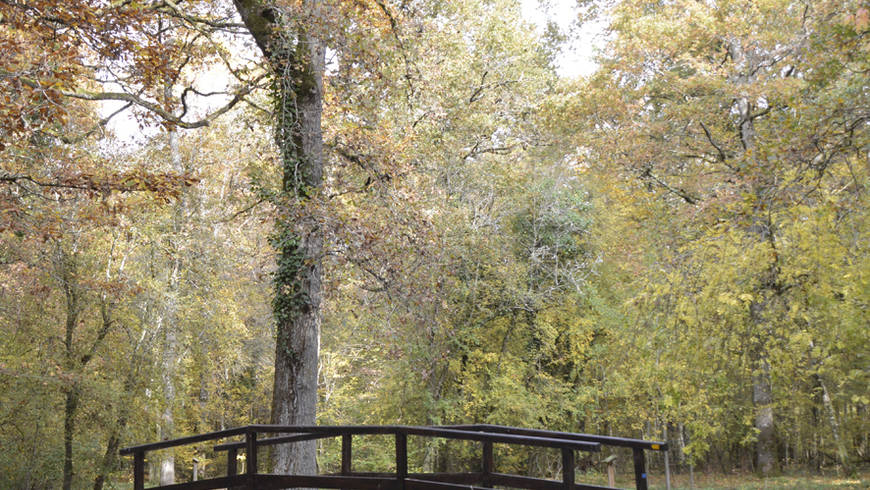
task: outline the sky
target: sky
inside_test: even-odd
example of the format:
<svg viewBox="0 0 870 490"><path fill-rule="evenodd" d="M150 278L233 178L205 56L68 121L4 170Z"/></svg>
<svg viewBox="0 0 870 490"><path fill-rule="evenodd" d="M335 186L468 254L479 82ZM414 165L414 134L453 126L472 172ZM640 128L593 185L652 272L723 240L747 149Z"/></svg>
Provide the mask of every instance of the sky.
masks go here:
<svg viewBox="0 0 870 490"><path fill-rule="evenodd" d="M568 41L556 59L558 75L567 78L574 78L591 74L597 66L593 60L595 46L600 46L602 27L594 23L589 23L578 28L576 22L578 17L577 0L520 0L523 17L537 25L540 33L544 29L548 21L554 21L562 31L570 35Z"/></svg>
<svg viewBox="0 0 870 490"><path fill-rule="evenodd" d="M537 26L540 33L544 32L548 21L554 21L563 33L568 34L568 39L556 58L557 72L561 77L572 78L591 74L597 66L593 60L594 48L601 44L601 27L594 24L587 24L578 29L577 22L578 17L577 0L520 0L521 12L524 18ZM132 116L122 114L109 124L116 137L114 144L130 144L136 146L144 141L144 135ZM106 116L120 107L123 103L105 102L101 111ZM217 83L212 90L221 90ZM216 78L216 80L222 80L219 74Z"/></svg>

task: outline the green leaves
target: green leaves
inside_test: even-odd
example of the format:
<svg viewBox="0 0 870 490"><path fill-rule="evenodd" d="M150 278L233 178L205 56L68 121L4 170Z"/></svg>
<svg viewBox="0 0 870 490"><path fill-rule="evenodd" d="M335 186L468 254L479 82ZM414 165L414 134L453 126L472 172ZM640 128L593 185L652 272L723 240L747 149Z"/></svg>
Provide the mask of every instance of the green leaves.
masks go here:
<svg viewBox="0 0 870 490"><path fill-rule="evenodd" d="M621 294L615 298L630 326L614 326L617 342L642 361L636 366L619 366L629 374L611 380L611 384L633 378L631 401L640 409L646 396L660 401L661 412L645 416L664 422L691 423L696 459L712 445L741 447L766 433L755 425L750 387L759 387L760 366L770 365L777 415L800 427L787 436L798 447L811 427L801 421L809 409L822 410L813 374L820 362L843 378L850 368L828 362L858 353L867 340L843 341L863 300L854 296L855 257L864 255L864 247L851 237L867 233L864 213L867 128L852 126L869 105L866 95L847 88L865 84L848 63L866 63L866 42L832 31L858 3L818 2L811 4L773 0L762 2L618 2L612 13L613 37L601 71L575 86L574 119L590 118L594 124L578 125L576 138L589 179L612 215L597 219L607 228L593 228L609 246L603 260L618 277L597 279L599 284L622 280L627 284L607 287ZM678 379L678 397L664 389L673 376ZM840 437L838 424L832 422L830 444ZM848 391L845 387L837 403L846 403ZM841 127L855 128L846 138ZM698 442L714 433L716 440Z"/></svg>

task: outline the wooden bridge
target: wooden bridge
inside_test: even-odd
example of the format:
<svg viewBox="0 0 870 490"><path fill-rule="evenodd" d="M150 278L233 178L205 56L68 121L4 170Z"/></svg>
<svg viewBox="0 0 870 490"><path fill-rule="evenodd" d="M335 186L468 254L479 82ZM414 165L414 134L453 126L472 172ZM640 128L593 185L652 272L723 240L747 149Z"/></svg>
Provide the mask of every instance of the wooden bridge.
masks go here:
<svg viewBox="0 0 870 490"><path fill-rule="evenodd" d="M243 436L245 440L214 445L214 451L227 451L227 472L225 476L152 488L179 490L242 489L325 488L379 490L422 490L489 489L496 487L549 490L604 489L613 487L590 485L575 482L576 451L597 452L605 445L632 449L636 489L647 490L644 450L667 451L667 444L662 442L594 435L479 424L473 425L426 427L412 426L298 426L252 425L204 434L125 448L120 451L122 455L132 455L134 462L134 490L145 489L145 454L152 451ZM311 475L284 475L260 473L256 449L266 446L334 437L341 437L341 472L337 474ZM481 471L459 473L408 473L407 436L417 436L481 442ZM496 472L492 449L495 443L502 444L554 448L561 450L562 462L562 480L558 481ZM372 473L354 472L352 466L352 437L362 435L386 435L395 437L395 473ZM246 466L243 474L238 473L237 461L240 451L246 454ZM293 434L264 438L258 438L262 434Z"/></svg>

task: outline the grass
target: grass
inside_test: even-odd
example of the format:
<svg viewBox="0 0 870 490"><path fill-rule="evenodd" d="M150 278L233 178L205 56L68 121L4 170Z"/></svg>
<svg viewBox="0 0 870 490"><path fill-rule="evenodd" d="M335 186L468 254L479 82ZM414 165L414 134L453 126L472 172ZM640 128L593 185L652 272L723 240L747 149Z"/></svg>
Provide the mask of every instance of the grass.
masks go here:
<svg viewBox="0 0 870 490"><path fill-rule="evenodd" d="M732 474L728 475L716 474L709 475L701 474L695 474L695 489L738 489L742 490L757 489L780 489L784 488L801 489L865 489L870 488L870 473L863 473L852 477L829 475L807 474L787 474L773 477L761 478L754 474ZM672 489L689 489L689 475L672 475ZM655 480L650 487L658 489L665 488L664 481L664 475L654 475Z"/></svg>
<svg viewBox="0 0 870 490"><path fill-rule="evenodd" d="M762 478L752 473L721 474L696 472L694 476L694 488L699 490L703 489L716 490L785 489L804 489L811 490L834 489L870 489L870 470L865 470L852 477L833 474L789 473L773 477ZM690 488L689 474L671 474L671 489L676 490L684 490ZM607 485L606 475L598 473L591 473L584 475L578 475L577 482L603 485ZM650 489L660 490L665 488L665 474L650 474L649 479ZM617 476L616 485L621 488L634 488L634 481L632 475L624 474Z"/></svg>

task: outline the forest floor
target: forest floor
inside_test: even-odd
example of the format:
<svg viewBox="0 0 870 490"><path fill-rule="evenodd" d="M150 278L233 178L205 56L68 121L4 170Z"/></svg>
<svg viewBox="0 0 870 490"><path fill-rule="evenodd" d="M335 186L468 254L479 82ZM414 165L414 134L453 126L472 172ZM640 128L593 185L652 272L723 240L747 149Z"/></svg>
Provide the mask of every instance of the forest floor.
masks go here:
<svg viewBox="0 0 870 490"><path fill-rule="evenodd" d="M704 489L716 490L737 489L741 490L762 489L810 489L814 490L831 489L870 489L870 469L865 469L850 477L844 475L790 472L780 476L763 478L751 473L744 473L724 474L696 472L694 476L694 488L699 490ZM688 474L671 474L671 489L676 490L683 490L691 488ZM603 485L607 484L606 475L596 474L591 474L584 477L578 476L578 482ZM649 474L649 488L658 490L665 489L665 474ZM618 475L616 482L617 486L623 488L634 488L634 482L631 475Z"/></svg>

